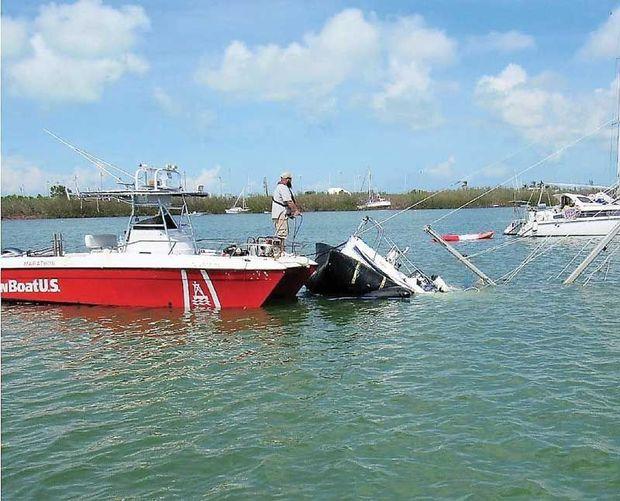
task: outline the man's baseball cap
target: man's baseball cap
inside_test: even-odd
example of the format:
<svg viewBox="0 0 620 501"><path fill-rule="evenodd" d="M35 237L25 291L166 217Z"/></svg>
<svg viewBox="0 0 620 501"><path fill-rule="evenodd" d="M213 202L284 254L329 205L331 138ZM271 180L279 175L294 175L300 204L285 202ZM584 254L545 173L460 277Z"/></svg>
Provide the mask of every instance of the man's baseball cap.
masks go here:
<svg viewBox="0 0 620 501"><path fill-rule="evenodd" d="M288 171L286 171L281 174L281 178L285 178L292 179L293 177L292 173Z"/></svg>

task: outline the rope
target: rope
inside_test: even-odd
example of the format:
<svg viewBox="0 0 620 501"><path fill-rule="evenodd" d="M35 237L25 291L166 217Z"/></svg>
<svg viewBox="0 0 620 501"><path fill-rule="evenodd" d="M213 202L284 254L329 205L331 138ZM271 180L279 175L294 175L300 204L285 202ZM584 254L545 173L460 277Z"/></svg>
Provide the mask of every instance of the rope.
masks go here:
<svg viewBox="0 0 620 501"><path fill-rule="evenodd" d="M553 276L553 274L549 276L548 281L549 281L553 279L558 279L568 268L581 254L585 249L594 239L594 237L593 237L589 239L579 251L557 275Z"/></svg>
<svg viewBox="0 0 620 501"><path fill-rule="evenodd" d="M515 238L506 241L498 245L481 251L473 254L466 255L467 258L471 259L487 253L496 251L498 250L520 242L521 241Z"/></svg>
<svg viewBox="0 0 620 501"><path fill-rule="evenodd" d="M530 252L530 253L516 268L511 271L500 277L498 281L502 281L506 283L510 282L524 267L538 257L544 254L544 248L549 241L550 237L548 236Z"/></svg>
<svg viewBox="0 0 620 501"><path fill-rule="evenodd" d="M468 181L477 174L495 166L500 165L506 161L531 148L535 144L532 142L524 147L506 156L499 160L486 165L466 176L464 180ZM430 194L421 200L391 215L385 219L377 223L382 225L394 218L410 210L440 194L448 190L450 186L454 186L455 182L448 184L448 187ZM370 227L358 233L359 236L373 228ZM515 179L519 174L515 174Z"/></svg>
<svg viewBox="0 0 620 501"><path fill-rule="evenodd" d="M303 216L304 215L300 214L292 219L294 219L294 228L292 241L294 245L297 236L303 224ZM299 217L299 224L297 224L297 221Z"/></svg>
<svg viewBox="0 0 620 501"><path fill-rule="evenodd" d="M613 256L620 248L620 244L618 244L615 248L602 262L588 277L584 282L583 286L585 286L590 282L594 275L600 271L605 265L610 263L610 261Z"/></svg>
<svg viewBox="0 0 620 501"><path fill-rule="evenodd" d="M598 132L601 129L613 123L615 119L606 122L587 134L582 136L576 140L563 146L559 149L507 179L503 182L475 197L469 201L463 204L459 207L447 213L433 221L430 225L434 225L439 222L462 209L499 188L512 181L512 180L538 166L563 152L569 148L574 146L582 141Z"/></svg>
<svg viewBox="0 0 620 501"><path fill-rule="evenodd" d="M307 254L300 254L300 256L306 257L315 256L313 257L318 258L321 256L328 254L331 250L336 249L338 249L344 246L347 242L348 241L345 241L335 246L331 247L327 250L319 253L315 252Z"/></svg>

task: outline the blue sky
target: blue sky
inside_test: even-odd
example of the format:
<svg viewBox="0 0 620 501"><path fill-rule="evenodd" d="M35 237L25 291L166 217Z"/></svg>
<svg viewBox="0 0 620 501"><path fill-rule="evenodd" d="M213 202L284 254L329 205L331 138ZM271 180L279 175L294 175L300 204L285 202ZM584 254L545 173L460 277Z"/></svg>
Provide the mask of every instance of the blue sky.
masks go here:
<svg viewBox="0 0 620 501"><path fill-rule="evenodd" d="M73 183L76 175L81 188L98 186L99 177L92 166L42 132L46 127L85 149L130 171L140 162L156 165L176 163L186 171L190 184L204 183L213 191L238 192L249 179L253 191L259 191L264 176L273 184L282 170L293 170L304 190L340 185L350 190L370 166L378 189L394 192L412 188L442 188L467 177L472 185L494 185L565 145L587 134L589 138L522 176L521 180L610 183L616 172L610 160L610 127L593 132L613 117L615 106L615 59L620 53L620 11L616 2L597 1L360 1L117 1L85 0L63 3L5 0L2 5L2 192L45 192L51 182Z"/></svg>

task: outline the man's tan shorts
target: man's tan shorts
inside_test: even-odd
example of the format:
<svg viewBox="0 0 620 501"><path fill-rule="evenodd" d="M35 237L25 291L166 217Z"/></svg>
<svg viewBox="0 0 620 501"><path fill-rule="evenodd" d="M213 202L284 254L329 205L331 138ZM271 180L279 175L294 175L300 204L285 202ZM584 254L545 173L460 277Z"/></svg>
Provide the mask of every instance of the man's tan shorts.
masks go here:
<svg viewBox="0 0 620 501"><path fill-rule="evenodd" d="M275 218L272 219L275 229L275 235L283 240L287 238L289 231L287 214L284 211L277 219Z"/></svg>

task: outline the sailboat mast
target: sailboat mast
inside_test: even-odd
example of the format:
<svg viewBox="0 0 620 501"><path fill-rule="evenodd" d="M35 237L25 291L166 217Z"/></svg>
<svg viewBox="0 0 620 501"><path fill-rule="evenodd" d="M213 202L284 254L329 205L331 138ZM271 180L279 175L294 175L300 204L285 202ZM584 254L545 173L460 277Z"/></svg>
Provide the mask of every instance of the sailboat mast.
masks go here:
<svg viewBox="0 0 620 501"><path fill-rule="evenodd" d="M615 122L616 128L616 183L620 183L620 58L616 58L616 81L617 99L616 120ZM617 189L620 189L620 185Z"/></svg>

